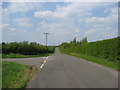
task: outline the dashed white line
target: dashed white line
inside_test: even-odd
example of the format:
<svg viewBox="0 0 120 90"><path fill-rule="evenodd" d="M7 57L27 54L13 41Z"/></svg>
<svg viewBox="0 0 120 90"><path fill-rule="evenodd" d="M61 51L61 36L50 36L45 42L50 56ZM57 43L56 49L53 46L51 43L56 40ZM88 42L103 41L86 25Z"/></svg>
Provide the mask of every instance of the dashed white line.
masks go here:
<svg viewBox="0 0 120 90"><path fill-rule="evenodd" d="M45 58L48 59L49 55L48 57Z"/></svg>
<svg viewBox="0 0 120 90"><path fill-rule="evenodd" d="M43 59L45 58L44 56Z"/></svg>
<svg viewBox="0 0 120 90"><path fill-rule="evenodd" d="M46 61L49 57L50 56L46 57L46 58L43 63L40 67L42 69L44 65L46 62ZM43 59L45 58L44 56Z"/></svg>
<svg viewBox="0 0 120 90"><path fill-rule="evenodd" d="M46 61L46 59L44 62L45 65Z"/></svg>
<svg viewBox="0 0 120 90"><path fill-rule="evenodd" d="M44 65L43 63L40 68L42 69Z"/></svg>

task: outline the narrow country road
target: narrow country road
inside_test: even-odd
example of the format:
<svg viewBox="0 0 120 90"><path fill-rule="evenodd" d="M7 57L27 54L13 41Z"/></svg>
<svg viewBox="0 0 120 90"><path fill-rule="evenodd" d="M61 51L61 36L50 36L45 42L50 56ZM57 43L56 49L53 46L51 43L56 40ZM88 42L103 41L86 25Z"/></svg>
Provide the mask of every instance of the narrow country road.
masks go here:
<svg viewBox="0 0 120 90"><path fill-rule="evenodd" d="M88 61L77 58L72 56L61 54L58 49L56 47L55 54L48 57L32 58L13 59L3 59L5 60L9 60L14 61L28 65L36 65L34 66L38 67L38 72L35 79L29 83L27 87L25 88L118 88L118 72L108 68L102 66Z"/></svg>

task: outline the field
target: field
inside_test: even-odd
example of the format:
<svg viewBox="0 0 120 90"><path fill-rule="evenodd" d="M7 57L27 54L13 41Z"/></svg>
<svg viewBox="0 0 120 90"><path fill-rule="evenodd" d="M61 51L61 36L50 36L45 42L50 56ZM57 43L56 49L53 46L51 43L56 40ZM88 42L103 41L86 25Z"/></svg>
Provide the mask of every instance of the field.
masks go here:
<svg viewBox="0 0 120 90"><path fill-rule="evenodd" d="M2 64L2 68L3 66L2 71L2 88L24 88L27 84L28 80L29 82L30 80L35 74L37 69L34 67L23 65L13 62L7 61L3 61Z"/></svg>
<svg viewBox="0 0 120 90"><path fill-rule="evenodd" d="M120 55L119 57L120 51L119 49L120 37L116 37L118 38L109 39L100 41L85 43L81 44L77 42L78 43L74 42L76 43L62 43L59 47L59 48L61 52L62 53L67 54L78 57L84 59L100 64L105 66L110 67L114 69L118 70L118 64L120 60Z"/></svg>

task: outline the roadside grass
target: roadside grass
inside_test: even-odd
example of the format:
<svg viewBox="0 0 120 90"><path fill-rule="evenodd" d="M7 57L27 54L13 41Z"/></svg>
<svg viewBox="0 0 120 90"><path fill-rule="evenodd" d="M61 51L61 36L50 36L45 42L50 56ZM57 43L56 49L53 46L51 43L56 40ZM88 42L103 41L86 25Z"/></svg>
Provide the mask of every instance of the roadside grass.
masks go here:
<svg viewBox="0 0 120 90"><path fill-rule="evenodd" d="M31 77L32 79L35 74L37 70L35 67L23 65L15 62L7 61L2 61L2 88L24 88L27 84L29 80L30 82Z"/></svg>
<svg viewBox="0 0 120 90"><path fill-rule="evenodd" d="M68 55L75 56L75 57L81 58L81 59L84 59L84 60L91 61L91 62L97 63L97 64L100 64L104 66L111 68L118 71L120 71L120 68L118 67L119 61L109 61L104 59L98 58L99 57L89 56L89 55L85 55L85 54L78 54L78 53L64 53L64 54L68 54ZM63 52L62 52L63 53Z"/></svg>
<svg viewBox="0 0 120 90"><path fill-rule="evenodd" d="M49 53L37 55L26 55L16 54L10 53L12 54L9 54L5 55L7 54L2 54L2 58L25 58L36 57L40 57L49 56L53 54L54 53Z"/></svg>

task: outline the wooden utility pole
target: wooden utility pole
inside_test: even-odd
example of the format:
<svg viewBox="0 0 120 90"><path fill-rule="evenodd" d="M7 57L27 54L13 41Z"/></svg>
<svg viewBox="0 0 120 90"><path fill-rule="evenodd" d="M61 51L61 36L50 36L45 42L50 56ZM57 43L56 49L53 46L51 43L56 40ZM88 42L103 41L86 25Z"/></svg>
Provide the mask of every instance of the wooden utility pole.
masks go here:
<svg viewBox="0 0 120 90"><path fill-rule="evenodd" d="M47 35L51 33L45 33L47 32L43 33L46 35L46 47L47 45Z"/></svg>

